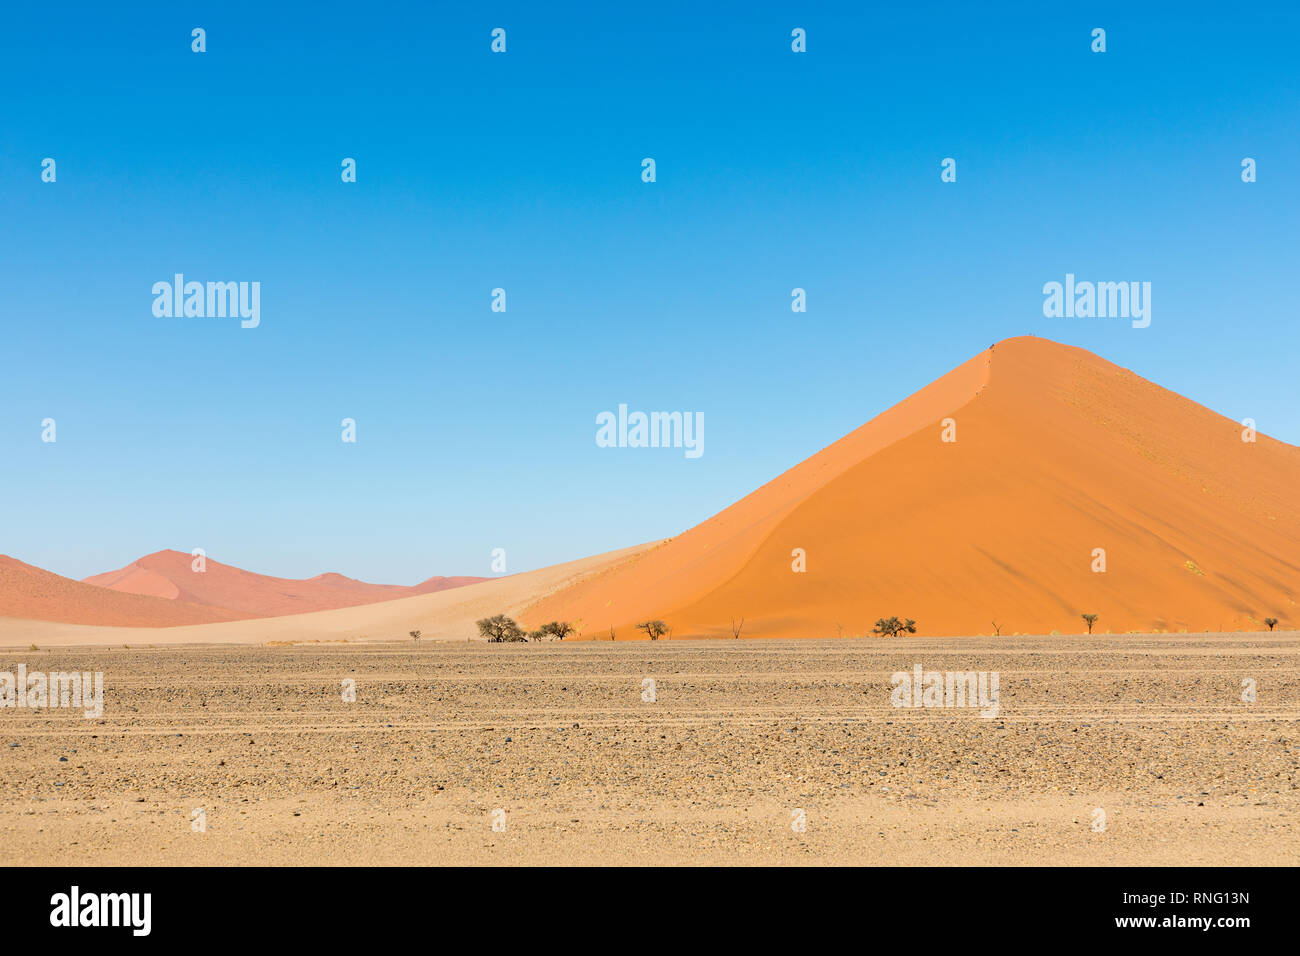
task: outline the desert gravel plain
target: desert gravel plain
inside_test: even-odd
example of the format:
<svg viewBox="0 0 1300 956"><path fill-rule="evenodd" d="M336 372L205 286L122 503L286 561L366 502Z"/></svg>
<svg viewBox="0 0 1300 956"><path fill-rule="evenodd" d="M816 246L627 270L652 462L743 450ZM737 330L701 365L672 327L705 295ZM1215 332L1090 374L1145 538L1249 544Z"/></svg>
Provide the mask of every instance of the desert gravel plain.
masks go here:
<svg viewBox="0 0 1300 956"><path fill-rule="evenodd" d="M22 865L367 864L1121 864L1295 864L1300 857L1300 633L643 642L498 645L475 643L0 649L0 669L103 671L104 716L91 720L78 711L0 709L0 863ZM998 671L1001 713L983 720L975 710L899 709L890 705L890 675L919 663L932 670ZM1257 701L1242 702L1244 678L1256 681ZM357 700L345 703L340 687L354 679ZM195 808L207 814L204 833L191 826ZM647 677L655 682L655 701L643 700ZM807 831L791 829L800 809Z"/></svg>

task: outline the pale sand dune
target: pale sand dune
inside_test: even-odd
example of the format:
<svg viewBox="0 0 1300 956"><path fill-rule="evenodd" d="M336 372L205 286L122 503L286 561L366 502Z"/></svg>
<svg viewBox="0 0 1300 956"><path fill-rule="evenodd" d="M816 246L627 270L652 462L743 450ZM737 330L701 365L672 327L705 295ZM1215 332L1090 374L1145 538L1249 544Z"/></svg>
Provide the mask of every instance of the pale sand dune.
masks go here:
<svg viewBox="0 0 1300 956"><path fill-rule="evenodd" d="M419 629L425 641L463 641L477 638L476 620L499 613L517 616L527 606L558 589L602 571L655 546L653 542L533 571L433 593L358 606L286 616L190 626L142 628L90 626L0 617L0 647L97 645L229 644L259 644L272 642L409 640L408 631ZM159 599L120 595L138 601Z"/></svg>

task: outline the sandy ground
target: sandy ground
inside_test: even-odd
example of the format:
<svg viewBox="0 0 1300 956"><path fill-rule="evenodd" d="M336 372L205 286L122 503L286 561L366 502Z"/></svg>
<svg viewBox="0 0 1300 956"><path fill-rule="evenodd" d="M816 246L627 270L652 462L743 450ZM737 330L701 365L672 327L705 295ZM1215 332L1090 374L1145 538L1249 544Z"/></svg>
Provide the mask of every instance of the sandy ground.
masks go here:
<svg viewBox="0 0 1300 956"><path fill-rule="evenodd" d="M570 562L443 591L378 603L262 619L159 628L106 627L0 617L0 647L96 645L255 644L317 640L363 642L406 640L410 630L421 629L423 641L463 641L477 636L476 619L502 613L516 617L536 600L608 569L658 544L653 542ZM139 597L96 589L112 597L131 598Z"/></svg>
<svg viewBox="0 0 1300 956"><path fill-rule="evenodd" d="M0 709L0 864L907 864L1291 864L1300 859L1300 634L765 641L526 645L430 644L57 649L0 653L0 670L103 670L106 708L98 721L62 710ZM1000 715L989 721L969 710L897 709L890 705L890 674L918 663L929 669L997 670L1000 676ZM1256 680L1257 701L1242 702L1242 678ZM343 680L356 681L356 703L342 700ZM193 830L194 809L206 812L206 832ZM806 833L790 827L797 809L806 816ZM647 677L655 682L656 701L643 701Z"/></svg>

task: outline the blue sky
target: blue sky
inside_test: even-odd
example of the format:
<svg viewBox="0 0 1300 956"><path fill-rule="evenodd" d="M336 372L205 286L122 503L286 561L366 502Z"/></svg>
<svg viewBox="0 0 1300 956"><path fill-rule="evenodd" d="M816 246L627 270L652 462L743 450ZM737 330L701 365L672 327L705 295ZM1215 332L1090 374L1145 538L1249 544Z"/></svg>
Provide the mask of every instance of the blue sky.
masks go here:
<svg viewBox="0 0 1300 956"><path fill-rule="evenodd" d="M8 5L0 16L0 551L69 576L87 576L168 546L268 573L299 577L332 570L373 581L412 583L432 574L488 574L491 549L505 548L510 572L675 534L709 516L999 339L1027 332L1082 346L1277 438L1300 444L1296 378L1300 201L1300 73L1295 68L1298 5L1098 4L657 4L596 11L590 5L314 3L298 12L263 3L101 5ZM1121 319L1044 319L1041 287L1065 276L1152 282L1152 326L1138 331ZM151 286L179 272L198 280L261 282L261 327L241 330L238 320L155 318ZM595 447L595 416L618 407L703 412L706 453ZM942 158L957 158L958 182L940 183ZM791 288L807 289L808 312L790 312ZM1092 28L1107 29L1107 53L1090 52ZM357 159L357 183L340 182L342 158ZM191 28L207 30L207 53L191 53ZM358 442L340 442L342 418L358 421ZM489 51L493 27L507 30L507 53ZM1258 182L1241 182L1241 158L1257 160ZM656 158L657 183L641 182L642 158ZM790 51L793 28L807 30L807 53ZM42 158L57 160L57 182L41 182ZM507 312L489 310L494 287L506 288ZM57 443L40 442L45 417L57 420Z"/></svg>

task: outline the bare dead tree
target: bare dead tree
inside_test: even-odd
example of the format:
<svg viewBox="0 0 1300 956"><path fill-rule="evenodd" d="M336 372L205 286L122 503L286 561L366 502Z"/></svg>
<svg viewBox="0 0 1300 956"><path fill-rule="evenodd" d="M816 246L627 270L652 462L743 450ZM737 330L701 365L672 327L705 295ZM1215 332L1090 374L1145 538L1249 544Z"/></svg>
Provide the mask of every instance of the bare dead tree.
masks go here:
<svg viewBox="0 0 1300 956"><path fill-rule="evenodd" d="M734 638L738 639L744 624L744 617L742 616L738 626L734 618L731 623Z"/></svg>

